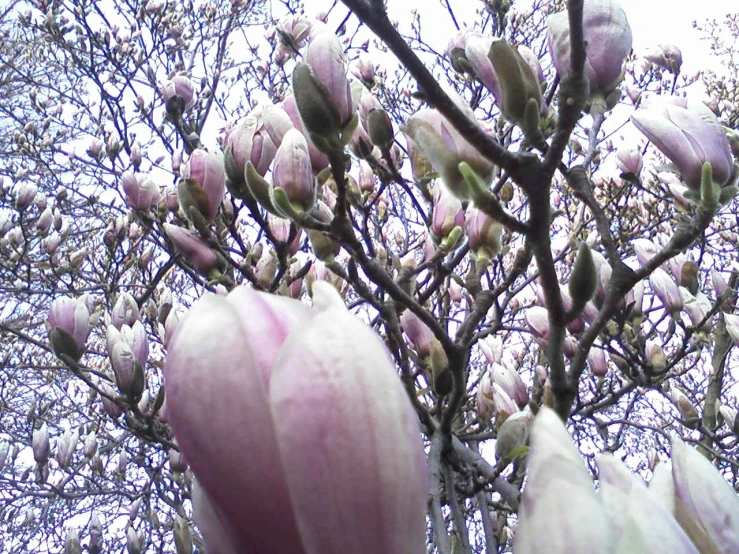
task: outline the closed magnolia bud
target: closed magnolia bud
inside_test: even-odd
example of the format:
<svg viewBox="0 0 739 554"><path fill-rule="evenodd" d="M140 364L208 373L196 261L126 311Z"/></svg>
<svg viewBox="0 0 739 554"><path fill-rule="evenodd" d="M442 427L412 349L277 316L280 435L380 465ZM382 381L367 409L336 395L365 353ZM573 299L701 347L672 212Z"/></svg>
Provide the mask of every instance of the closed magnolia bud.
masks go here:
<svg viewBox="0 0 739 554"><path fill-rule="evenodd" d="M591 92L598 91L607 94L615 89L623 78L623 65L632 48L632 33L625 12L616 0L591 0L584 3L582 29L587 46L584 75L589 82ZM548 37L549 51L558 74L563 77L571 75L571 53L569 19L567 11L548 16Z"/></svg>
<svg viewBox="0 0 739 554"><path fill-rule="evenodd" d="M174 523L174 539L176 551L176 554L192 554L193 550L192 537L189 525L187 521L179 515L176 515Z"/></svg>
<svg viewBox="0 0 739 554"><path fill-rule="evenodd" d="M87 458L92 458L97 452L97 440L95 432L91 431L87 436L84 443L84 453Z"/></svg>
<svg viewBox="0 0 739 554"><path fill-rule="evenodd" d="M225 193L225 174L224 157L221 151L208 152L201 149L196 149L192 153L188 162L182 170L183 179L178 186L178 197L180 205L188 218L191 218L190 210L195 208L206 221L211 222L216 217Z"/></svg>
<svg viewBox="0 0 739 554"><path fill-rule="evenodd" d="M656 268L649 278L650 284L654 293L662 303L666 311L670 313L676 313L682 310L684 306L683 300L678 287L674 280L661 268Z"/></svg>
<svg viewBox="0 0 739 554"><path fill-rule="evenodd" d="M608 366L604 351L601 345L594 345L590 349L587 358L588 367L593 375L597 377L603 377L607 374Z"/></svg>
<svg viewBox="0 0 739 554"><path fill-rule="evenodd" d="M78 534L76 530L72 529L73 530L68 531L65 542L65 554L81 554L82 551Z"/></svg>
<svg viewBox="0 0 739 554"><path fill-rule="evenodd" d="M372 144L376 146L382 150L387 149L393 144L394 136L393 124L387 112L383 110L375 109L369 111L367 119L367 131Z"/></svg>
<svg viewBox="0 0 739 554"><path fill-rule="evenodd" d="M297 129L291 129L286 133L280 146L276 153L273 170L273 180L275 189L280 189L293 208L303 212L310 211L316 200L316 183L312 172L310 157L306 140ZM274 200L275 207L280 210L281 204L278 200ZM290 214L283 214L287 217Z"/></svg>
<svg viewBox="0 0 739 554"><path fill-rule="evenodd" d="M142 550L142 540L140 536L133 527L129 526L126 533L126 545L128 554L141 554Z"/></svg>
<svg viewBox="0 0 739 554"><path fill-rule="evenodd" d="M519 126L527 136L536 133L539 128L539 115L542 103L540 83L537 76L515 47L503 39L494 39L489 52L489 57L495 70L501 89L500 109L505 116Z"/></svg>
<svg viewBox="0 0 739 554"><path fill-rule="evenodd" d="M90 331L90 316L88 308L83 302L67 297L60 297L53 301L45 324L48 333L52 348L57 355L67 355L77 362L81 357L84 351L84 347Z"/></svg>
<svg viewBox="0 0 739 554"><path fill-rule="evenodd" d="M140 313L138 305L134 297L129 293L123 291L118 297L114 305L110 318L110 322L115 328L120 329L124 325L131 326L140 319Z"/></svg>
<svg viewBox="0 0 739 554"><path fill-rule="evenodd" d="M187 463L184 456L181 452L174 449L169 449L169 457L170 469L175 473L184 473L187 469Z"/></svg>
<svg viewBox="0 0 739 554"><path fill-rule="evenodd" d="M217 272L222 264L214 251L201 239L194 233L181 227L167 223L163 226L166 234L173 244L176 250L184 259L189 264L199 273L204 276L209 278Z"/></svg>
<svg viewBox="0 0 739 554"><path fill-rule="evenodd" d="M677 388L673 387L670 392L670 397L678 409L682 420L685 425L691 428L696 428L700 423L700 417L695 407L685 394Z"/></svg>
<svg viewBox="0 0 739 554"><path fill-rule="evenodd" d="M650 341L646 343L645 354L648 361L654 370L658 372L666 370L667 362L664 351L660 345L654 341Z"/></svg>
<svg viewBox="0 0 739 554"><path fill-rule="evenodd" d="M207 521L203 521L202 497L193 493L198 522L208 547L220 552L350 552L354 554L419 554L425 551L426 465L416 417L382 341L366 325L347 311L338 293L326 282L313 283L314 305L311 309L301 302L240 287L224 298L209 294L192 307L168 354L165 378L167 393L167 415L178 441L212 508L205 511ZM317 496L336 509L316 510ZM358 481L351 476L359 474L365 477Z"/></svg>
<svg viewBox="0 0 739 554"><path fill-rule="evenodd" d="M433 337L430 343L430 355L429 359L430 363L432 378L432 384L436 393L442 396L451 393L453 386L453 380L451 372L449 369L448 359L439 340Z"/></svg>
<svg viewBox="0 0 739 554"><path fill-rule="evenodd" d="M527 408L522 411L514 413L505 420L498 429L495 450L496 460L500 461L508 458L511 454L527 445L530 432L531 424L534 418L532 412Z"/></svg>
<svg viewBox="0 0 739 554"><path fill-rule="evenodd" d="M470 250L474 253L476 260L484 263L492 259L499 254L501 250L502 226L485 213L470 205L467 209L464 220L466 234L468 238Z"/></svg>
<svg viewBox="0 0 739 554"><path fill-rule="evenodd" d="M90 554L101 554L103 545L103 530L102 525L98 516L94 511L93 513L89 529L89 541L88 550Z"/></svg>
<svg viewBox="0 0 739 554"><path fill-rule="evenodd" d="M548 313L547 308L536 306L526 309L524 316L530 328L535 336L546 341L549 337L549 328Z"/></svg>
<svg viewBox="0 0 739 554"><path fill-rule="evenodd" d="M34 459L40 465L46 464L49 458L50 448L48 429L46 423L43 423L39 429L35 429L32 434L32 448Z"/></svg>
<svg viewBox="0 0 739 554"><path fill-rule="evenodd" d="M591 300L595 293L598 285L598 276L591 249L585 242L580 244L570 279L568 289L572 302L572 311L575 313L580 313L587 302Z"/></svg>
<svg viewBox="0 0 739 554"><path fill-rule="evenodd" d="M636 110L631 118L635 126L668 158L675 164L685 185L694 191L701 191L703 164L710 163L711 175L714 185L724 186L733 179L735 172L730 145L723 128L714 114L702 101L671 97L669 99L650 104L644 109Z"/></svg>

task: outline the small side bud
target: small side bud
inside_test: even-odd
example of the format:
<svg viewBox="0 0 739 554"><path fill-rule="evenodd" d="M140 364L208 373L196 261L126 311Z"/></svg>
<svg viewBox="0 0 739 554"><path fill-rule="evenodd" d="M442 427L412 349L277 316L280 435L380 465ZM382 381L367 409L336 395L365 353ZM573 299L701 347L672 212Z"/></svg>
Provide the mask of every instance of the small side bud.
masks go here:
<svg viewBox="0 0 739 554"><path fill-rule="evenodd" d="M595 293L598 282L598 277L591 249L584 241L580 246L576 258L569 284L569 292L572 299L572 310L575 314L580 313L589 300L590 301Z"/></svg>

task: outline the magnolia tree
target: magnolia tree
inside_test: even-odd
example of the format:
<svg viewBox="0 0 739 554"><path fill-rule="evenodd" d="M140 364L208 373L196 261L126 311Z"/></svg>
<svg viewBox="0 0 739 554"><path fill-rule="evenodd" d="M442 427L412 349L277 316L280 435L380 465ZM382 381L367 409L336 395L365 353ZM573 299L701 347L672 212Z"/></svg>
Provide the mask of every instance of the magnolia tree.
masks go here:
<svg viewBox="0 0 739 554"><path fill-rule="evenodd" d="M481 2L459 9L447 2L443 23L413 12L395 23L380 0L267 4L260 0L109 2L28 0L4 7L0 51L0 277L1 281L0 550L11 552L342 553L739 552L737 377L739 333L736 244L739 125L737 15L703 28L728 74L683 74L679 44L633 53L630 23L616 0Z"/></svg>

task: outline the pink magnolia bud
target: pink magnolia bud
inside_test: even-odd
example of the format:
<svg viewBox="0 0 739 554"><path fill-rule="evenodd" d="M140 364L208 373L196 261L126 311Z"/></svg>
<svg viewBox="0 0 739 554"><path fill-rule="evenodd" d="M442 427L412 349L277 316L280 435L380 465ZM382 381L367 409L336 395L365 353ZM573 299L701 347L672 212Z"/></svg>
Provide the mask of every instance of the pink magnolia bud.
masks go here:
<svg viewBox="0 0 739 554"><path fill-rule="evenodd" d="M665 310L671 313L675 313L681 311L684 306L683 300L676 282L661 268L657 268L649 277L649 282L654 293L662 303Z"/></svg>
<svg viewBox="0 0 739 554"><path fill-rule="evenodd" d="M98 138L93 138L88 146L86 151L87 155L94 159L97 159L101 157L102 152L104 145L103 141Z"/></svg>
<svg viewBox="0 0 739 554"><path fill-rule="evenodd" d="M119 418L123 413L117 403L112 400L116 395L115 391L107 384L103 384L101 388L104 394L101 396L101 400L104 410L111 418L115 419Z"/></svg>
<svg viewBox="0 0 739 554"><path fill-rule="evenodd" d="M591 0L583 4L583 33L587 46L584 73L590 84L590 90L608 93L615 89L622 79L624 62L632 48L632 32L624 11L616 0ZM571 74L571 63L570 32L567 11L548 16L548 35L549 51L558 74L563 77Z"/></svg>
<svg viewBox="0 0 739 554"><path fill-rule="evenodd" d="M292 53L295 53L292 49L299 50L303 48L307 43L311 31L312 25L311 21L303 15L296 14L287 16L280 20L276 27L282 40L289 43L288 45Z"/></svg>
<svg viewBox="0 0 739 554"><path fill-rule="evenodd" d="M316 184L311 168L311 163L307 143L302 134L296 129L292 129L286 133L280 146L276 153L273 171L273 181L275 187L283 190L287 198L293 206L297 207L303 211L309 211L313 206L316 200Z"/></svg>
<svg viewBox="0 0 739 554"><path fill-rule="evenodd" d="M127 205L135 209L144 210L148 210L158 204L161 194L159 186L151 179L141 173L135 174L129 171L124 171L121 177L121 182Z"/></svg>
<svg viewBox="0 0 739 554"><path fill-rule="evenodd" d="M365 52L362 52L355 62L353 72L356 77L366 82L371 83L374 81L375 73L375 65L371 55Z"/></svg>
<svg viewBox="0 0 739 554"><path fill-rule="evenodd" d="M636 547L641 552L679 552L687 554L698 554L697 550L670 510L665 507L651 488L647 489L641 479L632 473L609 452L596 457L599 472L600 498L603 506L608 514L611 525L610 536L615 552L632 550Z"/></svg>
<svg viewBox="0 0 739 554"><path fill-rule="evenodd" d="M700 189L702 167L705 162L710 162L715 183L722 186L732 179L734 171L733 159L728 139L723 128L714 114L703 102L672 97L667 101L651 104L645 109L639 109L630 117L633 123L659 150L677 166L683 181L690 189L696 190Z"/></svg>
<svg viewBox="0 0 739 554"><path fill-rule="evenodd" d="M604 350L600 344L594 344L589 350L587 358L588 367L593 375L597 377L605 377L608 370L608 366Z"/></svg>
<svg viewBox="0 0 739 554"><path fill-rule="evenodd" d="M525 318L529 327L535 336L543 340L548 340L549 334L549 328L548 313L547 308L536 306L526 309L525 314Z"/></svg>
<svg viewBox="0 0 739 554"><path fill-rule="evenodd" d="M680 291L684 305L684 309L690 319L692 326L697 327L707 316L713 307L711 302L706 295L699 291L694 297L687 289L681 286ZM712 324L711 319L708 319L703 325L701 329L705 331L710 331Z"/></svg>
<svg viewBox="0 0 739 554"><path fill-rule="evenodd" d="M257 107L235 128L228 133L224 141L225 151L225 168L230 180L237 182L243 182L247 162L251 162L257 172L262 176L266 174L277 150L277 146L266 131L262 107Z"/></svg>
<svg viewBox="0 0 739 554"><path fill-rule="evenodd" d="M430 354L431 342L434 337L433 333L429 327L415 314L409 310L405 310L400 317L400 324L406 336L420 358L422 359L426 357Z"/></svg>
<svg viewBox="0 0 739 554"><path fill-rule="evenodd" d="M721 273L713 268L711 271L711 282L717 299L723 295L729 288L728 284Z"/></svg>
<svg viewBox="0 0 739 554"><path fill-rule="evenodd" d="M141 166L142 160L141 148L139 143L135 142L131 147L130 157L132 165L137 169Z"/></svg>
<svg viewBox="0 0 739 554"><path fill-rule="evenodd" d="M89 543L88 547L90 554L101 554L103 546L103 528L97 513L93 512L90 523L89 530ZM125 450L123 450L121 455L125 455Z"/></svg>
<svg viewBox="0 0 739 554"><path fill-rule="evenodd" d="M467 39L464 51L466 59L471 66L476 76L489 92L494 96L496 103L500 103L502 97L500 85L498 78L492 63L488 57L492 43L492 38L479 36L475 36Z"/></svg>
<svg viewBox="0 0 739 554"><path fill-rule="evenodd" d="M497 256L501 249L501 244L502 226L487 215L470 204L466 212L464 221L470 249L477 257L478 259L489 260Z"/></svg>
<svg viewBox="0 0 739 554"><path fill-rule="evenodd" d="M644 57L650 62L677 75L680 71L683 62L681 50L676 45L660 44L649 51Z"/></svg>
<svg viewBox="0 0 739 554"><path fill-rule="evenodd" d="M240 288L224 298L209 295L194 305L178 333L167 360L165 371L169 419L179 444L213 508L205 528L208 541L214 529L227 536L234 552L356 553L419 554L425 551L425 509L427 490L425 458L414 413L382 342L364 323L351 316L330 284L315 282L313 309L297 301ZM322 498L324 509L316 511L315 498Z"/></svg>
<svg viewBox="0 0 739 554"><path fill-rule="evenodd" d="M38 187L35 183L24 182L16 187L15 206L19 211L23 211L31 205L35 198L38 191Z"/></svg>
<svg viewBox="0 0 739 554"><path fill-rule="evenodd" d="M34 459L37 463L43 465L48 461L50 450L50 445L47 425L44 422L39 429L34 429L32 435L32 448Z"/></svg>
<svg viewBox="0 0 739 554"><path fill-rule="evenodd" d="M186 229L171 224L165 223L164 228L166 234L172 242L177 252L182 255L186 262L190 265L199 273L204 276L208 276L219 267L219 261L217 255L208 245L192 232Z"/></svg>
<svg viewBox="0 0 739 554"><path fill-rule="evenodd" d="M362 159L359 164L359 181L358 179L360 190L364 193L372 193L375 189L375 176L370 165Z"/></svg>
<svg viewBox="0 0 739 554"><path fill-rule="evenodd" d="M432 214L432 219L430 229L437 241L442 241L447 238L455 227L462 228L465 224L465 212L459 199L454 196L444 187L437 186L434 192L434 200Z"/></svg>
<svg viewBox="0 0 739 554"><path fill-rule="evenodd" d="M529 399L526 387L517 371L499 363L493 363L491 369L493 382L498 384L515 403L521 408L527 404Z"/></svg>
<svg viewBox="0 0 739 554"><path fill-rule="evenodd" d="M641 172L643 165L642 156L640 150L634 147L630 147L623 143L617 150L617 164L620 170L627 174L633 174L638 176Z"/></svg>
<svg viewBox="0 0 739 554"><path fill-rule="evenodd" d="M288 95L284 101L282 107L289 117L293 124L304 136L308 145L312 168L315 174L329 166L328 156L317 149L311 140L300 118L294 95Z"/></svg>
<svg viewBox="0 0 739 554"><path fill-rule="evenodd" d="M460 172L458 167L461 162L467 162L483 181L489 181L492 175L493 164L482 156L475 147L465 140L459 132L436 110L428 109L422 109L409 118L404 129L405 133L409 136L439 174L447 188L456 196L463 199L469 197L469 187ZM475 121L474 115L468 104L456 93L451 93L452 98L457 106L465 113L470 120Z"/></svg>
<svg viewBox="0 0 739 554"><path fill-rule="evenodd" d="M119 330L124 324L130 326L140 319L140 313L138 305L134 297L129 293L123 292L118 297L111 313L111 324Z"/></svg>
<svg viewBox="0 0 739 554"><path fill-rule="evenodd" d="M181 97L185 112L189 110L195 105L196 97L193 83L188 77L180 75L165 82L162 88L162 96L165 104L169 104L172 98L176 96Z"/></svg>
<svg viewBox="0 0 739 554"><path fill-rule="evenodd" d="M54 216L51 207L47 207L41 214L38 219L35 226L38 231L43 235L44 235L48 232L52 225Z"/></svg>
<svg viewBox="0 0 739 554"><path fill-rule="evenodd" d="M639 238L632 241L632 245L640 265L644 265L659 252L659 248L650 239Z"/></svg>
<svg viewBox="0 0 739 554"><path fill-rule="evenodd" d="M326 89L339 117L339 126L343 127L351 118L355 111L355 107L352 99L351 90L347 76L347 67L342 45L336 35L327 31L319 34L312 38L305 55L305 61L311 68L315 77Z"/></svg>
<svg viewBox="0 0 739 554"><path fill-rule="evenodd" d="M189 210L190 206L195 206L207 221L213 221L217 214L225 193L225 176L224 155L219 151L210 152L200 149L196 149L192 153L188 162L182 170L182 175L186 183L193 180L199 187L195 187L188 191L190 196L184 192L181 183L179 194L179 199L183 209Z"/></svg>
<svg viewBox="0 0 739 554"><path fill-rule="evenodd" d="M291 229L291 224L290 220L273 216L270 214L267 219L267 222L270 229L276 240L283 243L289 241ZM303 229L298 227L293 240L290 242L288 252L290 256L294 256L299 251L303 236Z"/></svg>
<svg viewBox="0 0 739 554"><path fill-rule="evenodd" d="M83 302L67 297L58 297L52 303L45 324L52 347L57 355L66 354L76 361L80 359L84 351L84 347L90 331L90 316L88 308Z"/></svg>
<svg viewBox="0 0 739 554"><path fill-rule="evenodd" d="M735 344L739 346L739 315L727 313L724 313L723 316L727 332L728 332Z"/></svg>

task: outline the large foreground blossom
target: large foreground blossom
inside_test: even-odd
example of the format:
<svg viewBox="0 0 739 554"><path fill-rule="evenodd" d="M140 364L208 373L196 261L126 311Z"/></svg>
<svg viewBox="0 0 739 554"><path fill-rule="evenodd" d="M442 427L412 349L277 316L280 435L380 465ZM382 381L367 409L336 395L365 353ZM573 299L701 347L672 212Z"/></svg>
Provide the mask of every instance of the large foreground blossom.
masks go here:
<svg viewBox="0 0 739 554"><path fill-rule="evenodd" d="M583 466L583 461L562 422L551 409L543 408L534 421L528 462L527 481L518 515L519 519L513 550L516 554L565 554L597 552L601 554L650 554L656 552L672 552L684 554L731 553L739 551L739 500L735 492L704 456L675 437L672 443L672 473L659 463L649 488L609 453L597 457L600 492L595 494L591 477Z"/></svg>
<svg viewBox="0 0 739 554"><path fill-rule="evenodd" d="M208 296L196 303L177 331L166 365L167 414L181 448L204 491L197 496L209 504L196 509L206 541L223 546L226 533L233 552L303 554L375 553L408 554L425 552L426 469L416 418L382 341L366 326L347 311L338 294L328 283L315 282L313 308L291 299L260 293L243 286L226 297Z"/></svg>

